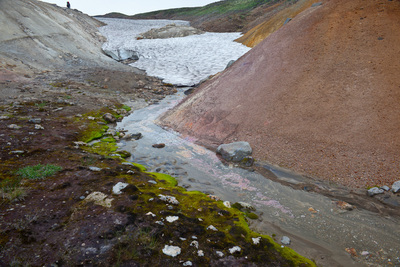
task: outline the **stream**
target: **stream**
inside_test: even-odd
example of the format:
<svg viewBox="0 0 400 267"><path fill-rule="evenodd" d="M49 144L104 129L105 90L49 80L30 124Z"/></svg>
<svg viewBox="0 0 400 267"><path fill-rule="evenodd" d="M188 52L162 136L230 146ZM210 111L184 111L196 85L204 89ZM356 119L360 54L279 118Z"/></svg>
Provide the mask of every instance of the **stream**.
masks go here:
<svg viewBox="0 0 400 267"><path fill-rule="evenodd" d="M185 97L184 91L188 89L180 87L176 95L168 96L157 104L146 106L136 110L117 124L117 131L125 130L129 133L140 133L144 136L138 140L127 141L123 140L118 143L119 149L131 152L132 156L129 160L146 166L149 171L165 173L175 177L179 185L190 190L197 190L217 197L224 201L234 202L246 202L254 207L259 218L255 220L249 220L250 226L254 231L272 236L279 243L283 236L289 237L291 241L290 247L302 255L314 260L320 266L400 266L400 231L398 217L384 216L359 208L344 210L338 207L335 200L317 193L304 190L297 190L274 181L253 170L249 170L223 164L214 152L195 144L196 139L182 138L178 133L164 129L155 124L155 120L162 114L176 105ZM124 20L128 28L121 28L119 36L117 20L108 20L110 27L109 32L119 37L118 42L108 46L114 45L113 49L120 47L127 49L134 47L146 47L130 40L130 46L121 43L123 33L133 28L133 21ZM300 176L289 171L268 165L268 172L282 180L291 181L301 180ZM171 77L181 84L189 84L197 82L203 78L195 75L188 80L183 77ZM151 69L156 65L160 76L168 81L168 67L164 72L158 63L147 64L145 60L143 64ZM193 68L201 66L199 70L190 73L202 73L209 68L200 65L203 60L190 60L195 62ZM151 145L165 143L165 148L155 148ZM227 55L224 59L222 67L231 59ZM130 106L135 106L139 102L126 102ZM158 55L153 54L148 58L154 60ZM107 25L102 31L107 37ZM184 60L182 56L176 57L171 59ZM217 38L218 34L213 34L211 38ZM237 59L240 55L236 54L233 59ZM350 253L357 254L351 258ZM201 43L198 38L195 43ZM178 44L174 39L174 46ZM109 40L114 36L108 36Z"/></svg>
<svg viewBox="0 0 400 267"><path fill-rule="evenodd" d="M124 118L117 126L117 130L126 130L130 133L140 133L144 136L138 140L120 142L119 147L132 153L131 161L145 165L149 171L169 174L177 178L179 185L191 190L196 190L219 197L222 201L239 202L245 202L256 208L256 213L260 216L258 220L251 221L251 225L254 230L273 236L279 242L282 236L288 236L291 240L291 247L301 254L314 260L321 266L361 266L365 265L382 266L392 263L396 266L400 266L399 249L400 232L398 219L390 217L382 217L377 214L361 209L356 209L349 211L339 209L333 200L319 194L295 189L270 180L256 172L223 164L215 153L195 144L193 139L182 139L177 133L165 130L154 123L157 117L181 101L185 95L183 93L184 89L179 88L180 92L172 96L168 96L157 105L151 105L135 111L130 115ZM270 167L271 172L285 179L295 179L297 175L287 171ZM355 249L358 256L352 259L346 249ZM165 148L152 148L152 144L165 143Z"/></svg>

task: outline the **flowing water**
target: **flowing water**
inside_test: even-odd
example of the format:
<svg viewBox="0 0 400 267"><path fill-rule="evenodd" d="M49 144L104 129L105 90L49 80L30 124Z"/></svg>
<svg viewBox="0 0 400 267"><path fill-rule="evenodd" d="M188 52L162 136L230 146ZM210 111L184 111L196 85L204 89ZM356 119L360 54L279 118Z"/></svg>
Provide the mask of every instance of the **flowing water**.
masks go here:
<svg viewBox="0 0 400 267"><path fill-rule="evenodd" d="M154 123L158 116L178 103L184 96L182 88L178 94L166 98L157 105L151 105L135 111L116 126L132 133L140 132L144 138L131 141L123 141L119 143L120 149L130 151L133 155L130 160L144 165L151 171L167 173L177 178L179 185L191 190L196 190L217 196L224 201L248 203L256 208L259 219L250 221L251 227L258 232L274 236L279 243L282 236L288 236L291 240L290 247L306 257L313 259L321 266L400 266L400 231L398 217L383 216L358 208L347 212L337 207L334 200L319 194L293 188L271 180L254 171L224 165L213 152L195 144L193 139L183 139L176 133L162 129ZM151 74L176 84L194 84L210 75L222 70L228 61L236 59L248 50L233 42L236 36L229 34L208 34L201 36L178 38L171 40L135 40L135 34L146 31L155 25L164 26L169 21L139 21L107 19L109 25L101 29L109 41L104 47L110 49L138 50L142 56L136 64ZM267 166L271 175L293 183L302 179L298 175L271 166ZM159 149L151 146L163 142L166 147ZM352 258L346 250L357 253L357 257ZM219 66L215 70L209 66Z"/></svg>
<svg viewBox="0 0 400 267"><path fill-rule="evenodd" d="M224 165L213 152L194 144L195 140L183 139L177 134L163 129L155 124L154 120L161 114L175 105L184 97L183 88L179 93L173 96L169 96L157 105L153 105L135 111L118 124L118 129L124 129L131 133L142 132L143 138L131 141L121 141L119 145L121 149L129 151L133 154L131 161L145 165L151 171L166 173L176 177L180 186L214 195L225 201L236 202L246 202L255 207L260 218L251 223L252 227L259 232L275 236L278 243L283 235L289 236L292 241L290 246L300 253L315 260L319 264L325 266L357 266L369 263L378 266L389 264L400 265L399 253L400 230L398 226L398 219L387 217L382 217L377 214L360 209L355 209L351 211L344 211L338 208L332 199L318 194L292 188L270 180L254 171ZM295 180L297 175L270 167L271 171L278 176L288 179ZM354 261L345 249L354 248L358 256ZM152 144L165 143L165 149L152 148ZM368 253L371 255L360 255Z"/></svg>

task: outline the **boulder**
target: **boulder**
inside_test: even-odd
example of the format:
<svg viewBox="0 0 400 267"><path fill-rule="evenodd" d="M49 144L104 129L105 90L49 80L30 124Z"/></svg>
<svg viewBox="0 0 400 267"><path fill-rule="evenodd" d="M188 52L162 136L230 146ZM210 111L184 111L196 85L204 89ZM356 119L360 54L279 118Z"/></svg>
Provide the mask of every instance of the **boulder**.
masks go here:
<svg viewBox="0 0 400 267"><path fill-rule="evenodd" d="M374 188L369 189L367 193L369 197L370 196L371 197L378 194L383 194L384 192L384 190L377 187L372 187Z"/></svg>
<svg viewBox="0 0 400 267"><path fill-rule="evenodd" d="M242 142L236 142L228 144L224 144L220 145L217 149L217 154L221 154L222 158L228 161L239 162L241 161L252 154L252 148L251 148L249 143L241 141Z"/></svg>
<svg viewBox="0 0 400 267"><path fill-rule="evenodd" d="M392 186L392 192L395 193L400 192L400 180L398 181L396 181Z"/></svg>
<svg viewBox="0 0 400 267"><path fill-rule="evenodd" d="M109 49L105 47L103 47L102 51L107 55L117 61L132 60L138 60L139 58L138 53L135 51L124 49Z"/></svg>

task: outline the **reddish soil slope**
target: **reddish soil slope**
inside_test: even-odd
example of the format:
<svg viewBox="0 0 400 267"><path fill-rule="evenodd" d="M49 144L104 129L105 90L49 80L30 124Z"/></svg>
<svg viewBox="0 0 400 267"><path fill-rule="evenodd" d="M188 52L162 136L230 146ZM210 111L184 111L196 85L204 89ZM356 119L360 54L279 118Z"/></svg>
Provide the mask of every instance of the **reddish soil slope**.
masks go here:
<svg viewBox="0 0 400 267"><path fill-rule="evenodd" d="M325 0L322 6L307 9L282 28L271 35L236 62L232 67L205 83L188 99L162 117L161 123L184 134L197 137L201 143L212 147L235 140L248 141L252 145L255 157L305 174L342 184L362 187L374 185L390 184L400 177L400 1L374 0Z"/></svg>

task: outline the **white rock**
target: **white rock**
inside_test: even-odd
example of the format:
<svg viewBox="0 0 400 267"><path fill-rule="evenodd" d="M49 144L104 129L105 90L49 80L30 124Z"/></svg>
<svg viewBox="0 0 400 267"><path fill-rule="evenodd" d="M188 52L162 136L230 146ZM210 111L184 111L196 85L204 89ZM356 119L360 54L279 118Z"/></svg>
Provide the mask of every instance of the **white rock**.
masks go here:
<svg viewBox="0 0 400 267"><path fill-rule="evenodd" d="M231 205L229 201L224 201L223 203L225 207L230 208L231 208Z"/></svg>
<svg viewBox="0 0 400 267"><path fill-rule="evenodd" d="M245 202L238 202L240 205L247 209L251 210L255 210L255 209L252 205Z"/></svg>
<svg viewBox="0 0 400 267"><path fill-rule="evenodd" d="M180 218L177 216L168 216L167 215L166 220L171 223L178 220Z"/></svg>
<svg viewBox="0 0 400 267"><path fill-rule="evenodd" d="M155 213L149 212L147 213L146 214L146 215L154 217L157 215L153 214Z"/></svg>
<svg viewBox="0 0 400 267"><path fill-rule="evenodd" d="M233 254L236 252L240 252L241 250L242 249L238 246L235 246L231 248L230 247L229 251L232 255Z"/></svg>
<svg viewBox="0 0 400 267"><path fill-rule="evenodd" d="M218 231L218 229L212 225L211 225L207 227L207 230Z"/></svg>
<svg viewBox="0 0 400 267"><path fill-rule="evenodd" d="M183 263L183 266L192 266L192 262L191 261L187 261Z"/></svg>
<svg viewBox="0 0 400 267"><path fill-rule="evenodd" d="M112 198L107 198L108 196L101 192L93 192L87 196L84 200L85 203L93 201L95 204L110 208L111 206Z"/></svg>
<svg viewBox="0 0 400 267"><path fill-rule="evenodd" d="M159 195L160 200L161 200L168 203L176 205L179 205L179 202L175 197L171 196L167 196L160 194Z"/></svg>
<svg viewBox="0 0 400 267"><path fill-rule="evenodd" d="M180 254L181 252L181 248L177 246L173 246L165 245L165 246L162 251L163 251L163 253L169 256L174 257Z"/></svg>
<svg viewBox="0 0 400 267"><path fill-rule="evenodd" d="M400 181L396 181L392 186L392 190L394 194L395 193L400 192Z"/></svg>
<svg viewBox="0 0 400 267"><path fill-rule="evenodd" d="M362 251L361 254L363 256L367 256L371 254L367 251Z"/></svg>
<svg viewBox="0 0 400 267"><path fill-rule="evenodd" d="M284 235L281 239L281 243L284 245L290 245L291 241L289 237L285 236Z"/></svg>
<svg viewBox="0 0 400 267"><path fill-rule="evenodd" d="M261 237L256 237L258 238L252 238L253 244L256 245L260 243Z"/></svg>
<svg viewBox="0 0 400 267"><path fill-rule="evenodd" d="M94 171L101 171L102 169L97 167L91 166L87 168L89 168L89 170Z"/></svg>
<svg viewBox="0 0 400 267"><path fill-rule="evenodd" d="M203 250L198 250L197 254L198 254L199 257L203 257L204 255L204 254Z"/></svg>
<svg viewBox="0 0 400 267"><path fill-rule="evenodd" d="M377 187L372 187L374 188L369 189L367 192L370 197L371 197L378 194L383 194L384 192L384 190Z"/></svg>
<svg viewBox="0 0 400 267"><path fill-rule="evenodd" d="M34 124L36 125L34 126L36 130L43 130L44 128L44 127L38 124Z"/></svg>
<svg viewBox="0 0 400 267"><path fill-rule="evenodd" d="M191 246L193 246L197 248L198 250L199 245L198 241L192 241L190 245Z"/></svg>
<svg viewBox="0 0 400 267"><path fill-rule="evenodd" d="M121 190L127 187L130 184L119 182L113 187L112 192L117 195L122 194L122 191Z"/></svg>
<svg viewBox="0 0 400 267"><path fill-rule="evenodd" d="M216 254L220 257L224 257L224 253L220 251L216 251Z"/></svg>

